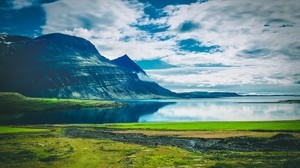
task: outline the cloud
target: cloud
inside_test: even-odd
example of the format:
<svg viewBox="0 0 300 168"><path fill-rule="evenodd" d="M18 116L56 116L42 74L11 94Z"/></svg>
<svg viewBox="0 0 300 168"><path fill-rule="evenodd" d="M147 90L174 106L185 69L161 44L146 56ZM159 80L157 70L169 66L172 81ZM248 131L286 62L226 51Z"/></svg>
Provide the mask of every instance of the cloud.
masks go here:
<svg viewBox="0 0 300 168"><path fill-rule="evenodd" d="M236 1L226 1L222 3L219 1L211 1L202 4L194 3L196 4L177 6L170 6L166 9L170 16L168 23L171 25L170 29L176 30L177 28L183 21L190 20L201 23L202 28L187 34L179 34L178 37L193 37L196 39L205 43L211 43L230 48L235 53L227 53L230 54L235 54L240 50L252 48L252 45L256 44L268 46L273 50L286 43L290 44L293 41L299 41L292 36L300 36L295 30L290 28L270 27L268 32L263 33L264 25L274 18L284 20L284 22L299 23L299 18L294 14L299 13L295 7L300 3L285 3L281 1L262 1L255 1L247 2L238 0Z"/></svg>
<svg viewBox="0 0 300 168"><path fill-rule="evenodd" d="M196 23L195 23L192 21L187 21L183 22L181 25L180 24L178 29L179 31L180 32L185 33L183 32L188 32L201 28L200 24Z"/></svg>
<svg viewBox="0 0 300 168"><path fill-rule="evenodd" d="M216 45L206 46L204 45L200 42L194 39L191 38L189 39L180 40L178 43L180 49L186 51L201 53L205 52L208 53L220 52L222 50L218 49L221 47Z"/></svg>
<svg viewBox="0 0 300 168"><path fill-rule="evenodd" d="M174 5L185 4L189 4L197 2L203 3L207 1L205 0L199 0L201 1L197 0L174 0L170 1L164 0L165 1L149 0L139 0L139 1L147 4L150 5L155 8L160 9L161 9L169 5Z"/></svg>
<svg viewBox="0 0 300 168"><path fill-rule="evenodd" d="M174 65L172 65L166 62L161 59L151 59L149 60L140 60L136 61L136 65L137 63L141 68L145 70L152 69L165 69L177 67Z"/></svg>
<svg viewBox="0 0 300 168"><path fill-rule="evenodd" d="M33 4L33 0L15 0L13 1L12 2L13 8L16 9L22 9L22 8L31 6Z"/></svg>
<svg viewBox="0 0 300 168"><path fill-rule="evenodd" d="M283 46L279 51L281 53L285 56L293 61L299 61L300 57L300 41L298 42L292 43L287 46Z"/></svg>
<svg viewBox="0 0 300 168"><path fill-rule="evenodd" d="M6 2L5 1L5 0L4 1L3 3L4 3L6 7L11 8L15 10L17 10L30 7L35 6L40 6L42 4L51 3L59 0L14 0ZM2 3L1 1L0 6Z"/></svg>
<svg viewBox="0 0 300 168"><path fill-rule="evenodd" d="M204 64L201 63L193 65L196 67L232 67L232 66L219 63L210 63Z"/></svg>
<svg viewBox="0 0 300 168"><path fill-rule="evenodd" d="M240 56L246 58L265 58L270 57L270 53L271 51L267 49L261 48L258 48L254 49L246 49L241 51L237 56Z"/></svg>
<svg viewBox="0 0 300 168"><path fill-rule="evenodd" d="M120 0L112 1L99 0L95 1L91 0L75 3L71 0L62 0L49 4L45 4L44 7L46 14L46 23L43 27L43 33L48 33L59 32L82 37L91 41L103 55L111 59L124 55L125 53L129 55L134 59L141 59L162 57L173 53L171 48L176 42L168 41L162 41L157 39L167 39L170 35L160 31L164 31L167 28L151 26L152 23L146 23L148 19L142 19L145 15L143 11L144 5L136 1L131 1L129 2ZM138 26L146 26L148 31L142 30ZM156 31L157 36L152 37L151 32ZM140 52L142 48L144 52ZM158 26L158 23L153 24ZM150 28L154 28L151 31ZM141 19L144 21L139 21ZM163 29L158 31L158 29Z"/></svg>
<svg viewBox="0 0 300 168"><path fill-rule="evenodd" d="M81 28L90 30L92 28L101 32L107 30L111 30L111 33L108 35L113 35L114 31L121 28L126 29L128 25L135 22L139 18L141 14L136 10L132 10L128 3L124 1L115 1L113 2L102 0L93 1L89 0L87 1L74 3L74 1L70 0L62 0L54 3L44 5L45 10L47 15L47 22L44 28L45 33L55 31L62 31L67 30L71 31L77 28ZM116 37L121 33L117 32Z"/></svg>
<svg viewBox="0 0 300 168"><path fill-rule="evenodd" d="M150 34L161 32L164 32L168 30L168 26L164 25L146 24L148 25L137 25L136 27L141 30L144 31L148 32Z"/></svg>
<svg viewBox="0 0 300 168"><path fill-rule="evenodd" d="M146 70L146 72L150 77L164 86L172 89L175 91L205 90L212 91L227 91L243 93L252 92L268 92L272 90L275 92L288 92L292 91L296 93L299 93L300 86L295 86L295 83L300 79L290 74L290 71L288 67L282 67L281 68L279 64L277 67L267 66L255 67L251 66L247 67L181 67L168 69L158 70ZM254 86L257 86L256 91Z"/></svg>
<svg viewBox="0 0 300 168"><path fill-rule="evenodd" d="M300 54L300 35L299 31L300 19L300 4L297 0L283 1L279 0L249 1L240 0L230 1L211 0L204 3L196 0L183 2L167 1L161 2L141 0L124 1L120 0L111 1L99 0L80 1L75 3L71 0L62 0L43 5L46 13L46 23L43 27L43 33L61 32L86 38L96 45L101 54L111 59L127 54L134 60L154 61L161 60L176 67L165 69L150 70L146 72L163 85L173 89L213 89L236 88L240 85L263 86L272 85L272 87L279 86L290 87L295 89L294 84L298 82L300 78L294 78L292 74L299 74Z"/></svg>
<svg viewBox="0 0 300 168"><path fill-rule="evenodd" d="M26 36L32 37L40 35L42 30L40 26L44 24L45 24L44 12L42 8L36 5L21 5L22 1L18 2L21 4L14 4L18 6L13 7L12 3L17 1L9 1L7 2L1 2L0 5L0 21L1 25L0 28L0 32L5 32L9 34L23 35Z"/></svg>

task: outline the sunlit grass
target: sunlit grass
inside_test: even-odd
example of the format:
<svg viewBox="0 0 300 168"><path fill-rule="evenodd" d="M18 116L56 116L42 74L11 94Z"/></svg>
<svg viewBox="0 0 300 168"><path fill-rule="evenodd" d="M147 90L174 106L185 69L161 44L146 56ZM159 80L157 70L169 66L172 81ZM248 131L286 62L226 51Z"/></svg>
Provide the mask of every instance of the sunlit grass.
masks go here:
<svg viewBox="0 0 300 168"><path fill-rule="evenodd" d="M180 148L164 146L150 147L134 144L130 144L108 140L85 139L60 137L42 137L31 135L26 136L16 136L12 139L7 139L3 138L0 142L0 167L71 167L78 168L83 167L87 168L120 167L165 167L169 166L173 167L177 165L187 166L198 163L193 159L198 157L196 153L186 151Z"/></svg>
<svg viewBox="0 0 300 168"><path fill-rule="evenodd" d="M4 92L0 92L0 108L2 113L7 113L19 111L40 111L58 109L80 108L85 107L98 107L102 108L117 107L121 105L120 103L113 102L109 101L91 100L66 99L50 98L29 98L17 93Z"/></svg>
<svg viewBox="0 0 300 168"><path fill-rule="evenodd" d="M148 167L152 168L161 167L209 167L213 168L222 167L256 167L260 168L269 167L297 167L300 163L300 153L296 151L260 152L236 152L224 150L220 151L217 150L204 152L191 152L177 147L167 146L155 146L153 147L114 141L105 139L92 139L72 138L64 137L62 127L51 129L59 129L41 134L29 133L31 134L24 133L20 134L16 133L8 135L6 134L0 134L0 167L71 167L78 168L82 167L89 168L96 168L109 167L120 168L135 167L133 168Z"/></svg>
<svg viewBox="0 0 300 168"><path fill-rule="evenodd" d="M48 129L32 128L16 127L0 126L0 134L7 133L16 133L31 132L41 132L48 131Z"/></svg>
<svg viewBox="0 0 300 168"><path fill-rule="evenodd" d="M229 130L233 131L237 130L252 131L300 131L300 120L297 120L293 121L252 121L230 122L178 122L156 123L137 123L107 124L103 126L109 128L132 129L136 129L159 130L203 130L207 131L222 130Z"/></svg>

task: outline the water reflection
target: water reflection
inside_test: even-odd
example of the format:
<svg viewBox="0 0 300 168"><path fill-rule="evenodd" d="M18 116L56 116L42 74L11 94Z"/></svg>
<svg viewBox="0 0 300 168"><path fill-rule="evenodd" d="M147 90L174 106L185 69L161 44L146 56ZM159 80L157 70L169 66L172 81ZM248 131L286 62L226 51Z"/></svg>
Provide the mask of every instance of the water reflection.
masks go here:
<svg viewBox="0 0 300 168"><path fill-rule="evenodd" d="M242 98L232 98L210 99L186 100L182 100L177 102L177 104L159 109L156 113L143 116L139 118L139 122L158 122L181 121L249 121L272 120L293 120L300 119L300 104L276 103L260 103L263 102L275 102L281 100L295 99L299 99L299 97L244 97Z"/></svg>
<svg viewBox="0 0 300 168"><path fill-rule="evenodd" d="M155 113L159 109L163 107L175 103L171 102L131 102L126 105L120 108L110 109L86 108L72 110L66 111L55 111L33 112L27 112L10 115L0 116L0 124L77 124L84 123L89 124L112 123L134 122L138 122L139 118L143 115L149 115Z"/></svg>
<svg viewBox="0 0 300 168"><path fill-rule="evenodd" d="M258 103L261 102L275 102L279 100L300 99L300 97L241 97L237 98L200 99L182 100L129 101L126 106L114 109L103 109L91 108L79 109L68 111L55 111L26 113L21 113L10 115L0 116L0 124L69 124L84 123L88 124L136 122L152 122L197 121L225 121L276 120L293 120L300 119L300 104L276 103Z"/></svg>

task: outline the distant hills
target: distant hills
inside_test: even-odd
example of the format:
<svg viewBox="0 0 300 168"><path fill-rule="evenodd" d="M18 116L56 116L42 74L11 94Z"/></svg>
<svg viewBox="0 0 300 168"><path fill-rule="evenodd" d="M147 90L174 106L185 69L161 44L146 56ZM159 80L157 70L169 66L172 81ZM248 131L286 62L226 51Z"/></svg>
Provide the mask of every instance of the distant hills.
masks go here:
<svg viewBox="0 0 300 168"><path fill-rule="evenodd" d="M236 97L240 96L239 94L230 92L184 92L182 93L177 93L180 98L211 98L228 97Z"/></svg>
<svg viewBox="0 0 300 168"><path fill-rule="evenodd" d="M120 57L114 60L109 60L100 54L92 43L82 38L58 33L54 33L31 39L27 37L7 35L0 35L0 91L4 92L18 92L24 95L34 97L47 97L68 98L91 99L137 99L170 98L196 98L208 96L208 97L231 96L236 96L236 94L208 94L204 92L191 93L182 93L178 94L171 91L150 80L144 70L142 69L126 55Z"/></svg>

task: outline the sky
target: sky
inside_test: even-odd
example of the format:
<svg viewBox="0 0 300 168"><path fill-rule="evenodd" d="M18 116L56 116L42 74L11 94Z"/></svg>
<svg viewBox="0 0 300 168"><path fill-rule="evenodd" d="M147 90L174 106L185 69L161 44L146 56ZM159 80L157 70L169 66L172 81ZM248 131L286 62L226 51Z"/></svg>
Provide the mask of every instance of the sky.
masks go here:
<svg viewBox="0 0 300 168"><path fill-rule="evenodd" d="M103 56L113 59L126 54L144 68L149 77L163 86L174 91L218 91L235 92L243 94L300 94L300 0L255 0L249 1L241 0L128 0L33 0L0 0L0 33L20 35L35 37L45 34L58 32L81 37L91 41Z"/></svg>

